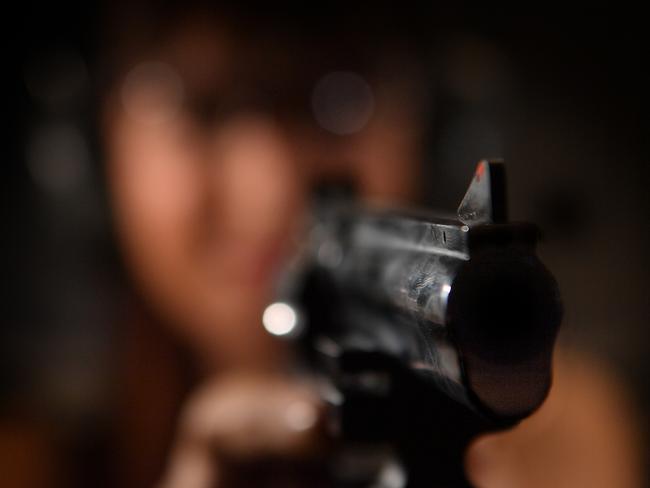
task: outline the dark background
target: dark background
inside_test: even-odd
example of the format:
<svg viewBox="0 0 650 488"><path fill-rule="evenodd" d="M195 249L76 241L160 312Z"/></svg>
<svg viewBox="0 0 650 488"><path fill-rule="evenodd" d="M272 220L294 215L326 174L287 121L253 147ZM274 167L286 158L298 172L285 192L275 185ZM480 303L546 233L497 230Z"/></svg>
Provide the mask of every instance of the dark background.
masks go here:
<svg viewBox="0 0 650 488"><path fill-rule="evenodd" d="M395 21L414 26L408 34L424 44L422 58L431 92L426 199L436 207L452 210L460 199L475 163L484 157L504 157L508 167L512 218L537 222L546 234L539 253L559 280L567 311L561 340L570 347L600 357L630 390L645 419L650 401L648 382L648 187L647 35L638 15L615 9L591 9L576 17L560 9L548 9L536 16L499 15L490 9L449 11L381 5L380 12L357 10L353 18L374 17L377 27ZM5 270L2 328L0 332L0 419L10 430L16 418L37 418L66 449L82 449L88 459L112 406L112 389L115 383L114 327L128 298L113 241L101 173L101 155L95 126L98 49L103 8L56 3L48 6L24 5L16 21L18 34L9 45L8 144L5 148L3 265ZM338 22L347 16L350 7L330 8L321 25L335 36Z"/></svg>

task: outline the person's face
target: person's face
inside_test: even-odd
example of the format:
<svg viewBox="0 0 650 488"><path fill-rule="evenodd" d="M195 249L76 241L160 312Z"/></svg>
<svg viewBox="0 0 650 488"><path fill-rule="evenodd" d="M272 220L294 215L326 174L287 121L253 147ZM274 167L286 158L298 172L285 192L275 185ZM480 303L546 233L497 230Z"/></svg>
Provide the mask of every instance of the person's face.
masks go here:
<svg viewBox="0 0 650 488"><path fill-rule="evenodd" d="M316 112L310 121L295 115L301 110L268 109L268 104L251 101L261 85L291 86L295 69L279 49L236 41L233 36L218 35L214 28L195 23L179 32L150 56L157 62L137 62L107 98L105 115L108 172L115 217L127 261L141 293L161 316L176 327L205 356L220 365L262 365L273 361L274 347L259 324L260 312L272 297L273 279L302 223L311 188L320 181L342 179L355 185L361 197L404 201L412 196L418 161L415 118L393 95L395 86L375 80L367 84L351 75L333 75L321 82L304 101L306 112ZM336 106L318 106L337 96L337 82L350 93L338 128ZM204 113L209 104L228 107L208 118ZM338 136L330 131L347 132Z"/></svg>

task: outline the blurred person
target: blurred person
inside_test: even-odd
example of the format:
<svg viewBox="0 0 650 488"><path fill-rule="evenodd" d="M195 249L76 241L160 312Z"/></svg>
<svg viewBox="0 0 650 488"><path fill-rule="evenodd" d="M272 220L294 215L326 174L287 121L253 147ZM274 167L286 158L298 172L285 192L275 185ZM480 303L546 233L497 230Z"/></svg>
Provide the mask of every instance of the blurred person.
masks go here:
<svg viewBox="0 0 650 488"><path fill-rule="evenodd" d="M324 46L332 40L307 38L305 47L290 42L261 22L201 9L187 12L182 8L171 26L156 42L129 39L127 48L117 50L116 77L104 100L104 120L108 176L116 224L128 266L153 322L163 322L190 350L192 366L214 383L232 386L234 397L240 384L229 379L236 375L243 385L264 384L287 370L287 352L259 326L262 309L272 300L274 276L294 246L312 188L322 182L340 180L353 183L363 197L405 202L414 195L418 173L419 101L410 95L419 89L407 74L381 81L377 72L386 68L353 52L340 54L345 45ZM133 438L126 441L136 453L160 451L164 440L164 425L147 427L140 440L147 447L132 442L141 426L138 412L126 421ZM335 71L339 62L368 70L365 74ZM146 336L129 340L135 347L148 348L153 339ZM313 60L313 51L332 55L333 61ZM161 376L158 391L172 387ZM136 473L134 485L151 482ZM138 349L133 360L140 363L145 352ZM163 365L167 381L175 376ZM152 430L163 436L147 440ZM320 84L321 100L312 88ZM311 113L321 116L320 127ZM137 398L143 386L135 384Z"/></svg>
<svg viewBox="0 0 650 488"><path fill-rule="evenodd" d="M105 148L107 178L119 242L139 301L125 334L122 418L118 426L123 463L118 486L204 487L215 486L319 486L327 483L321 460L330 443L323 429L324 408L315 392L290 373L291 354L260 327L263 307L272 300L274 277L296 245L313 188L326 181L352 184L361 199L397 203L419 201L428 90L418 60L401 38L382 31L349 29L334 36L318 31L325 21L308 16L294 21L266 11L253 15L232 6L170 5L150 12L131 7L115 19L108 42L106 87L101 116ZM632 410L611 379L588 361L566 353L557 362L556 381L546 405L534 416L511 431L478 439L467 454L468 477L479 487L532 486L639 486L640 463ZM303 421L296 424L286 413L299 410Z"/></svg>

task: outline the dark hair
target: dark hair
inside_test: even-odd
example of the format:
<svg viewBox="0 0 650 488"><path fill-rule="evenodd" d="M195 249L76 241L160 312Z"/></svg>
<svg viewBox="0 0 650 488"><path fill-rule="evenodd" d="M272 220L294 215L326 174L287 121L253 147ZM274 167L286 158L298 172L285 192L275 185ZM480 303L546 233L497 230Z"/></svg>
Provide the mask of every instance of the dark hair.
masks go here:
<svg viewBox="0 0 650 488"><path fill-rule="evenodd" d="M103 86L110 85L115 75L125 69L124 62L168 40L183 23L194 20L209 23L242 41L257 45L257 50L281 49L292 53L294 63L300 64L303 71L316 63L323 69L330 65L345 65L366 71L376 69L378 59L395 50L412 57L426 56L433 37L442 29L440 16L435 14L432 7L397 8L390 2L382 1L370 3L334 1L330 2L282 2L244 1L168 0L164 1L146 0L127 1L119 0L115 2L107 2L101 15L100 44L102 53L100 69Z"/></svg>

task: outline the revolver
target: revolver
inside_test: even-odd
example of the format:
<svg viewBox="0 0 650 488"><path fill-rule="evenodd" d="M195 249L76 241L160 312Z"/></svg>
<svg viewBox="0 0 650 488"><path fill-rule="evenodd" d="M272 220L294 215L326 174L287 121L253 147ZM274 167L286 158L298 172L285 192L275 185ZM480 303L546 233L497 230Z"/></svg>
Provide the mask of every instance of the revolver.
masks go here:
<svg viewBox="0 0 650 488"><path fill-rule="evenodd" d="M551 386L553 349L563 312L557 283L535 253L540 232L534 224L507 221L505 169L498 161L480 161L468 189L454 217L442 217L425 212L361 206L348 199L326 199L316 203L306 242L278 285L278 299L264 311L263 324L270 333L292 340L303 358L301 362L323 384L323 396L337 407L335 427L346 454L333 470L337 486L434 487L469 486L463 467L464 451L471 440L481 433L510 428L536 410L543 402ZM391 455L370 484L361 466L367 465L361 446L380 446Z"/></svg>

